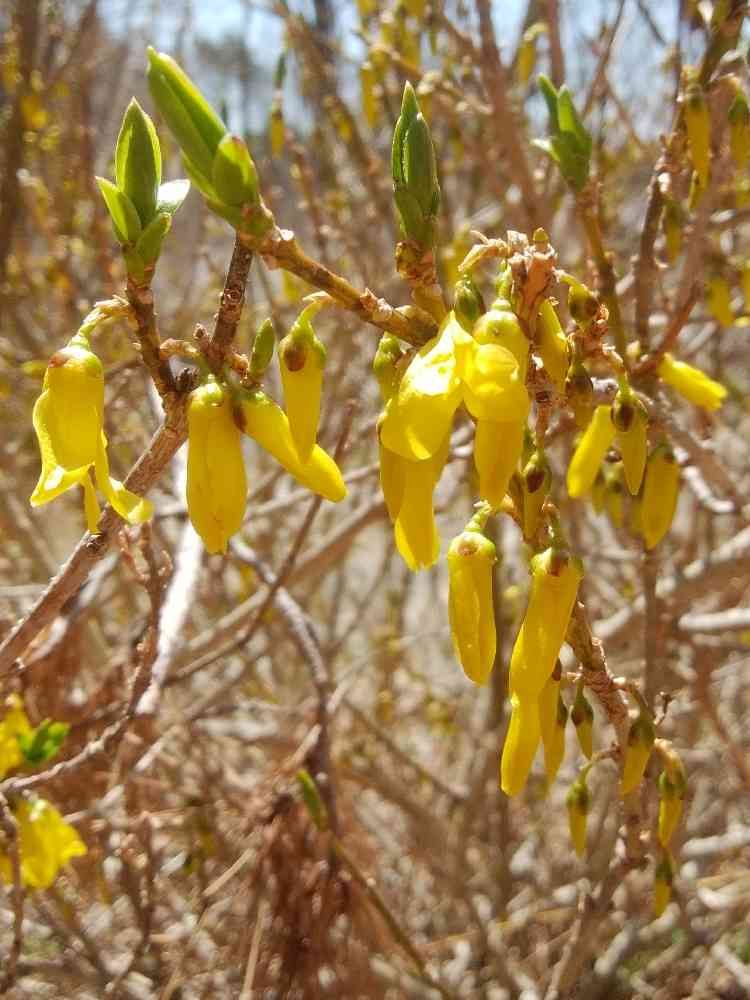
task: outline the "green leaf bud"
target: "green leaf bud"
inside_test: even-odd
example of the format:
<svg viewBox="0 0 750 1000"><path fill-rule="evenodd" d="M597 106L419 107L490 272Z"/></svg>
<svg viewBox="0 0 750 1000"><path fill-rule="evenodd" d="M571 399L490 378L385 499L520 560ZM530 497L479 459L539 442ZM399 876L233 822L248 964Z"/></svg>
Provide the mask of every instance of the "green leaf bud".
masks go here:
<svg viewBox="0 0 750 1000"><path fill-rule="evenodd" d="M115 174L117 186L131 201L137 210L142 226L146 227L155 214L162 169L160 144L152 121L133 97L124 115L116 146L115 157Z"/></svg>
<svg viewBox="0 0 750 1000"><path fill-rule="evenodd" d="M140 218L136 209L131 200L111 182L104 178L97 176L95 179L104 200L112 222L117 241L121 244L134 244L140 235L142 228Z"/></svg>
<svg viewBox="0 0 750 1000"><path fill-rule="evenodd" d="M275 346L276 336L272 319L269 317L263 321L255 335L250 357L250 374L252 378L260 378L271 363Z"/></svg>
<svg viewBox="0 0 750 1000"><path fill-rule="evenodd" d="M471 332L474 325L481 315L486 311L484 301L480 291L469 275L462 275L456 283L454 294L454 312L457 320L467 332Z"/></svg>
<svg viewBox="0 0 750 1000"><path fill-rule="evenodd" d="M238 136L229 133L224 136L219 144L213 161L212 172L213 186L221 200L231 206L237 206L258 202L258 178L255 165L244 141Z"/></svg>

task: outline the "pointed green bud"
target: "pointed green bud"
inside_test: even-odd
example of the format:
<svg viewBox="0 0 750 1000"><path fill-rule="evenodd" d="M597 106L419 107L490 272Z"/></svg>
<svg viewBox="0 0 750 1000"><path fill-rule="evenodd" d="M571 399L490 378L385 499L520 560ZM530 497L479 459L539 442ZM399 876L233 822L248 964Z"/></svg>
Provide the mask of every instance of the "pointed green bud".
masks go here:
<svg viewBox="0 0 750 1000"><path fill-rule="evenodd" d="M124 115L116 146L115 157L115 173L117 186L131 201L137 210L142 226L147 226L155 214L162 171L161 151L155 128L151 119L133 97Z"/></svg>
<svg viewBox="0 0 750 1000"><path fill-rule="evenodd" d="M149 65L147 75L150 90L154 101L186 157L197 171L207 180L211 179L213 159L219 144L227 131L225 125L191 80L174 59L149 47L148 53Z"/></svg>
<svg viewBox="0 0 750 1000"><path fill-rule="evenodd" d="M325 831L328 827L328 813L317 786L314 780L307 770L302 769L297 772L297 780L303 800L313 822L318 830Z"/></svg>
<svg viewBox="0 0 750 1000"><path fill-rule="evenodd" d="M159 212L152 220L142 233L136 244L136 250L146 267L153 267L159 257L163 241L171 226L171 215L166 212Z"/></svg>
<svg viewBox="0 0 750 1000"><path fill-rule="evenodd" d="M111 182L104 178L97 176L95 179L104 200L112 222L117 241L122 245L136 242L141 232L142 228L139 215L131 200Z"/></svg>
<svg viewBox="0 0 750 1000"><path fill-rule="evenodd" d="M229 133L224 136L219 144L213 161L212 174L213 186L221 200L231 206L239 206L249 203L255 203L258 199L258 178L255 165L244 141L238 136Z"/></svg>
<svg viewBox="0 0 750 1000"><path fill-rule="evenodd" d="M653 746L655 738L655 731L653 722L642 709L639 714L631 724L628 735L622 774L620 793L624 796L635 790L642 780Z"/></svg>
<svg viewBox="0 0 750 1000"><path fill-rule="evenodd" d="M550 118L551 137L544 140L536 140L534 144L556 162L564 178L575 191L581 191L589 177L592 146L592 139L577 113L568 89L565 85L557 91L545 75L541 75L538 79L539 87L546 102Z"/></svg>
<svg viewBox="0 0 750 1000"><path fill-rule="evenodd" d="M478 319L486 311L484 301L480 291L469 275L462 275L456 283L454 294L454 312L457 320L466 331L470 332Z"/></svg>
<svg viewBox="0 0 750 1000"><path fill-rule="evenodd" d="M254 338L250 359L250 376L255 379L261 378L272 361L276 338L273 320L269 317L261 324Z"/></svg>
<svg viewBox="0 0 750 1000"><path fill-rule="evenodd" d="M394 131L392 147L392 176L394 188L394 197L406 238L426 247L433 247L435 240L435 226L440 204L440 194L434 149L429 128L420 110L413 87L407 82L404 89L401 112Z"/></svg>
<svg viewBox="0 0 750 1000"><path fill-rule="evenodd" d="M391 334L385 332L381 337L373 362L373 372L378 382L383 400L386 403L396 391L399 380L397 365L403 356L403 352L397 338Z"/></svg>

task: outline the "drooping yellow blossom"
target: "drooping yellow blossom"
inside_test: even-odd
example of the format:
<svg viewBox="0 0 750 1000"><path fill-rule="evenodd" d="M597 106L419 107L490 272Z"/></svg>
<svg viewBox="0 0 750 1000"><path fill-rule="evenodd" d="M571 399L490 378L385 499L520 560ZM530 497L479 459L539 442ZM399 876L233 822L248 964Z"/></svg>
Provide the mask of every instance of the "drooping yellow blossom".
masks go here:
<svg viewBox="0 0 750 1000"><path fill-rule="evenodd" d="M421 461L431 458L444 443L449 434L455 412L461 402L463 373L467 353L473 349L474 343L451 312L443 323L439 334L422 347L412 359L397 388L387 403L380 429L381 441L386 448L406 459Z"/></svg>
<svg viewBox="0 0 750 1000"><path fill-rule="evenodd" d="M90 474L93 466L96 476L97 485L119 515L132 524L142 523L152 515L153 509L150 503L127 490L122 483L110 476L106 449L107 441L103 431L104 381L101 362L91 350L87 337L79 332L66 347L52 356L45 372L42 392L34 405L33 424L38 439L42 464L39 480L30 498L31 506L42 506L78 483L83 488L86 519L89 531L94 532L101 513Z"/></svg>
<svg viewBox="0 0 750 1000"><path fill-rule="evenodd" d="M187 502L189 517L209 553L226 552L229 538L241 528L246 506L247 483L241 443L241 434L234 417L229 391L221 386L212 378L191 393L187 409L188 423Z"/></svg>
<svg viewBox="0 0 750 1000"><path fill-rule="evenodd" d="M439 555L440 539L435 520L433 505L433 494L448 456L450 442L449 435L432 458L417 462L396 456L402 465L403 489L394 524L395 541L399 552L409 568L414 571L434 565Z"/></svg>
<svg viewBox="0 0 750 1000"><path fill-rule="evenodd" d="M30 733L32 728L26 715L22 699L16 694L12 694L5 700L5 712L0 722L0 780L11 770L16 767L22 762L23 758L18 739L19 735L24 736Z"/></svg>
<svg viewBox="0 0 750 1000"><path fill-rule="evenodd" d="M565 383L569 365L569 350L568 343L556 312L549 299L545 299L540 307L537 325L538 353L542 360L546 372L559 394L563 394L565 390Z"/></svg>
<svg viewBox="0 0 750 1000"><path fill-rule="evenodd" d="M238 395L239 407L236 411L242 430L251 437L283 467L301 485L333 502L339 502L347 496L347 489L335 460L320 445L314 445L307 462L301 462L295 447L287 414L259 388L249 391L241 391Z"/></svg>
<svg viewBox="0 0 750 1000"><path fill-rule="evenodd" d="M559 662L543 687L539 700L539 714L542 744L543 742L545 769L548 786L554 781L564 756L565 746L565 732L568 715L568 711L560 695L560 667Z"/></svg>
<svg viewBox="0 0 750 1000"><path fill-rule="evenodd" d="M688 140L688 146L691 160L702 189L707 186L709 177L711 153L710 147L711 137L711 123L710 114L703 89L698 82L693 82L686 90L684 99L683 110Z"/></svg>
<svg viewBox="0 0 750 1000"><path fill-rule="evenodd" d="M735 321L735 317L731 301L731 290L727 279L722 275L714 275L708 279L706 287L706 304L709 312L722 326L731 327Z"/></svg>
<svg viewBox="0 0 750 1000"><path fill-rule="evenodd" d="M611 418L611 405L601 405L596 407L590 422L579 442L570 463L567 474L567 486L569 495L576 498L584 496L592 487L606 453L613 441L616 430Z"/></svg>
<svg viewBox="0 0 750 1000"><path fill-rule="evenodd" d="M466 527L451 543L447 556L449 580L449 618L454 649L467 677L478 684L485 684L493 667L496 650L496 636L492 592L492 569L496 559L495 545L482 533L490 508L484 504Z"/></svg>
<svg viewBox="0 0 750 1000"><path fill-rule="evenodd" d="M576 853L580 858L584 855L586 848L587 818L590 804L590 796L584 773L572 784L566 798L570 834Z"/></svg>
<svg viewBox="0 0 750 1000"><path fill-rule="evenodd" d="M676 360L669 354L665 354L658 368L658 374L665 383L671 386L686 399L696 405L710 411L715 411L721 406L727 394L726 388L720 383L712 379L701 370L684 362Z"/></svg>
<svg viewBox="0 0 750 1000"><path fill-rule="evenodd" d="M278 352L285 405L293 440L300 459L304 464L309 459L315 444L319 421L324 367L326 358L326 350L312 328L311 319L321 307L321 301L315 301L306 307L294 323L291 330L281 341Z"/></svg>
<svg viewBox="0 0 750 1000"><path fill-rule="evenodd" d="M641 508L641 528L647 549L653 549L669 531L675 514L679 493L680 469L671 447L665 442L661 442L652 452L647 461Z"/></svg>
<svg viewBox="0 0 750 1000"><path fill-rule="evenodd" d="M683 765L673 750L658 783L659 791L658 836L660 844L666 849L681 819L686 788L686 779Z"/></svg>
<svg viewBox="0 0 750 1000"><path fill-rule="evenodd" d="M64 821L57 809L44 799L37 798L32 800L23 799L13 809L18 828L18 839L22 883L29 888L49 888L61 869L70 859L87 854L87 848L73 827ZM0 878L7 883L12 883L13 879L11 860L6 852L0 850Z"/></svg>
<svg viewBox="0 0 750 1000"><path fill-rule="evenodd" d="M668 851L664 850L662 857L655 871L653 910L655 918L659 918L662 914L671 900L674 872L674 868L671 856Z"/></svg>
<svg viewBox="0 0 750 1000"><path fill-rule="evenodd" d="M612 408L612 420L616 430L615 441L622 458L625 480L631 495L635 496L639 493L645 469L648 443L647 441L648 417L645 406L629 387L623 387L617 393Z"/></svg>
<svg viewBox="0 0 750 1000"><path fill-rule="evenodd" d="M640 784L653 748L655 733L653 723L643 711L631 723L628 735L620 789L620 794L624 796L630 794Z"/></svg>
<svg viewBox="0 0 750 1000"><path fill-rule="evenodd" d="M474 460L479 480L479 495L493 507L498 507L507 493L509 482L521 455L526 424L525 419L501 422L478 420L476 425L474 445Z"/></svg>
<svg viewBox="0 0 750 1000"><path fill-rule="evenodd" d="M581 563L566 551L553 546L531 559L532 587L527 610L512 652L509 679L512 709L511 721L501 760L501 788L509 795L515 795L524 787L540 737L539 699L546 682L552 673L565 636L582 575Z"/></svg>
<svg viewBox="0 0 750 1000"><path fill-rule="evenodd" d="M592 707L586 698L583 691L583 685L579 683L571 712L571 719L575 727L577 737L582 753L590 760L593 754L593 725L594 715Z"/></svg>

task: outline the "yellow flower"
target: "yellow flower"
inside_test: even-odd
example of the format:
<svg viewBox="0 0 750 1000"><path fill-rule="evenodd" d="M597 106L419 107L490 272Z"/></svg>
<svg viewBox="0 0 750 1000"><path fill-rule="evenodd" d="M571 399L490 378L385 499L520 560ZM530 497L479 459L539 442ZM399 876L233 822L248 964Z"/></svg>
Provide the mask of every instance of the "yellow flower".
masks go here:
<svg viewBox="0 0 750 1000"><path fill-rule="evenodd" d="M228 539L241 528L246 506L247 483L241 443L241 432L235 421L229 392L211 379L191 393L187 409L188 423L187 502L189 517L209 553L226 552Z"/></svg>
<svg viewBox="0 0 750 1000"><path fill-rule="evenodd" d="M498 344L479 344L468 354L463 380L464 384L463 398L468 410L475 418L497 422L526 420L530 406L529 398L517 359L511 351Z"/></svg>
<svg viewBox="0 0 750 1000"><path fill-rule="evenodd" d="M645 714L641 713L631 724L628 735L620 789L620 795L626 796L635 790L642 780L654 744L655 734L653 723Z"/></svg>
<svg viewBox="0 0 750 1000"><path fill-rule="evenodd" d="M409 568L415 572L422 568L427 568L435 563L439 555L440 539L435 521L433 505L433 494L448 456L450 440L447 436L442 446L432 458L417 462L394 456L402 466L403 490L394 523L395 540L399 552Z"/></svg>
<svg viewBox="0 0 750 1000"><path fill-rule="evenodd" d="M511 694L511 717L502 752L500 772L501 788L506 795L515 796L523 790L539 744L541 733L540 714L538 700L520 700L516 694Z"/></svg>
<svg viewBox="0 0 750 1000"><path fill-rule="evenodd" d="M462 390L461 378L468 353L473 350L474 343L451 312L442 325L440 333L421 348L412 359L396 390L388 401L380 430L382 444L392 452L412 461L423 461L432 457L443 444L449 434L455 412L461 402Z"/></svg>
<svg viewBox="0 0 750 1000"><path fill-rule="evenodd" d="M703 90L699 83L695 82L688 87L684 99L683 109L688 139L688 145L692 163L702 188L706 187L709 178L711 153L710 149L711 135L711 123L710 114Z"/></svg>
<svg viewBox="0 0 750 1000"><path fill-rule="evenodd" d="M287 336L279 344L279 357L285 407L289 420L292 437L300 459L304 463L310 458L316 439L319 420L324 366L326 358L325 348L315 334L310 319L322 304L316 301L307 307L296 320Z"/></svg>
<svg viewBox="0 0 750 1000"><path fill-rule="evenodd" d="M603 460L615 436L615 427L611 419L611 406L601 405L596 408L589 424L578 444L567 471L567 486L569 495L576 498L584 496L592 487Z"/></svg>
<svg viewBox="0 0 750 1000"><path fill-rule="evenodd" d="M38 798L33 800L21 800L13 810L18 827L21 874L23 884L31 888L47 888L52 884L60 870L70 859L87 854L87 848L72 826L64 821L59 812L46 800ZM0 878L8 884L13 880L11 861L6 853L0 851Z"/></svg>
<svg viewBox="0 0 750 1000"><path fill-rule="evenodd" d="M654 918L660 917L663 913L671 899L674 870L673 863L669 852L665 849L661 860L655 871L654 888Z"/></svg>
<svg viewBox="0 0 750 1000"><path fill-rule="evenodd" d="M564 756L565 748L565 734L568 712L559 692L560 686L559 663L546 682L539 697L539 714L542 744L543 742L545 769L548 786L554 781Z"/></svg>
<svg viewBox="0 0 750 1000"><path fill-rule="evenodd" d="M616 429L616 444L621 454L626 482L631 495L635 496L639 493L646 464L648 417L645 406L629 387L620 388L615 398L611 413L613 423Z"/></svg>
<svg viewBox="0 0 750 1000"><path fill-rule="evenodd" d="M17 694L12 694L5 700L6 711L0 723L0 779L22 762L23 758L17 736L30 734L32 728L25 713L22 699Z"/></svg>
<svg viewBox="0 0 750 1000"><path fill-rule="evenodd" d="M731 290L726 278L720 275L715 275L707 280L706 304L710 313L722 326L730 327L736 322L731 302Z"/></svg>
<svg viewBox="0 0 750 1000"><path fill-rule="evenodd" d="M590 794L583 774L571 786L566 799L570 832L576 853L580 858L584 855L586 847L587 817L590 804Z"/></svg>
<svg viewBox="0 0 750 1000"><path fill-rule="evenodd" d="M568 343L556 312L549 299L545 299L540 307L537 328L538 352L548 376L561 396L564 392L566 377L569 366L569 352Z"/></svg>
<svg viewBox="0 0 750 1000"><path fill-rule="evenodd" d="M507 492L509 482L521 455L526 421L525 416L523 419L500 422L479 419L476 425L474 445L474 461L479 479L479 496L495 508L501 504Z"/></svg>
<svg viewBox="0 0 750 1000"><path fill-rule="evenodd" d="M252 438L282 466L301 485L333 502L340 502L348 493L340 471L334 459L319 445L314 444L308 460L303 463L299 458L292 435L288 417L281 408L260 389L241 392L238 397L239 403L238 414L243 431Z"/></svg>
<svg viewBox="0 0 750 1000"><path fill-rule="evenodd" d="M714 411L720 408L727 394L726 388L720 383L712 379L702 371L686 363L675 360L670 354L665 354L658 368L658 374L665 383L671 386L686 399L696 405L710 411Z"/></svg>
<svg viewBox="0 0 750 1000"><path fill-rule="evenodd" d="M582 576L582 568L579 560L571 556L568 552L550 547L531 559L532 587L527 610L512 652L509 683L510 690L521 698L537 702L542 690L554 667L565 637Z"/></svg>
<svg viewBox="0 0 750 1000"><path fill-rule="evenodd" d="M685 773L681 762L673 751L670 759L660 777L658 783L660 796L659 801L658 824L658 838L661 845L667 847L681 819L686 788L686 782Z"/></svg>
<svg viewBox="0 0 750 1000"><path fill-rule="evenodd" d="M449 579L449 617L454 649L467 677L479 685L485 684L494 664L496 649L496 637L492 590L492 569L496 559L495 545L481 533L489 510L487 506L471 520L464 531L451 541L447 556Z"/></svg>
<svg viewBox="0 0 750 1000"><path fill-rule="evenodd" d="M680 470L671 447L665 442L660 444L652 451L647 463L641 508L641 528L647 549L652 549L660 542L670 529L676 509L679 493Z"/></svg>
<svg viewBox="0 0 750 1000"><path fill-rule="evenodd" d="M97 485L118 514L132 524L138 524L151 517L153 509L150 503L127 490L122 483L110 476L103 425L104 383L101 361L91 352L87 338L79 333L66 347L52 356L45 373L42 392L34 405L33 424L38 440L42 463L40 478L30 498L31 506L40 506L52 500L75 485L81 485L84 492L84 504L88 530L94 533L100 514L100 510L90 474L92 466L95 470Z"/></svg>

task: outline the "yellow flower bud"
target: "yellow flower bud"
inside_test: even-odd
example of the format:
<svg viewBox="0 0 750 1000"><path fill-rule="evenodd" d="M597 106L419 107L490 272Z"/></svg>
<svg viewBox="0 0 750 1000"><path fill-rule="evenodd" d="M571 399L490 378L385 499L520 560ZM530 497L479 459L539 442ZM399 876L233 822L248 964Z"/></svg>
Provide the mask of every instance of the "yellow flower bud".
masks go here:
<svg viewBox="0 0 750 1000"><path fill-rule="evenodd" d="M520 793L525 786L541 736L539 704L538 700L520 700L516 694L511 694L512 712L502 752L500 772L501 787L507 796L514 796Z"/></svg>
<svg viewBox="0 0 750 1000"><path fill-rule="evenodd" d="M84 491L84 504L88 530L95 532L100 512L90 475L91 467L96 471L97 484L119 515L134 525L148 519L152 513L152 506L146 501L127 490L119 481L110 477L106 448L107 441L103 431L104 383L101 363L89 346L88 339L79 332L64 349L52 356L45 374L42 393L35 403L32 418L40 449L42 468L39 480L30 498L31 506L42 506L75 485L81 485ZM93 326L90 316L86 322Z"/></svg>
<svg viewBox="0 0 750 1000"><path fill-rule="evenodd" d="M641 510L641 523L644 540L648 549L654 548L669 531L676 509L679 491L680 470L672 450L667 443L662 443L654 449L648 459L645 477Z"/></svg>
<svg viewBox="0 0 750 1000"><path fill-rule="evenodd" d="M432 458L419 462L400 459L403 466L403 493L394 526L395 540L399 552L409 568L414 571L431 566L437 561L440 547L440 539L435 521L433 506L433 493L447 459L451 439L447 436L441 448Z"/></svg>
<svg viewBox="0 0 750 1000"><path fill-rule="evenodd" d="M509 483L521 455L526 423L525 417L524 420L500 422L477 420L474 444L474 460L479 479L479 496L495 508L501 504L507 492Z"/></svg>
<svg viewBox="0 0 750 1000"><path fill-rule="evenodd" d="M537 449L532 454L524 468L521 477L523 504L523 535L526 540L532 540L536 535L541 517L541 510L548 495L551 481L550 469L543 451Z"/></svg>
<svg viewBox="0 0 750 1000"><path fill-rule="evenodd" d="M189 517L209 553L226 552L229 538L241 528L246 506L247 483L242 450L240 429L235 421L229 391L211 379L191 393L187 409L188 425L187 499Z"/></svg>
<svg viewBox="0 0 750 1000"><path fill-rule="evenodd" d="M301 485L333 502L339 502L347 496L347 489L335 460L319 445L314 445L307 462L303 463L299 457L292 436L289 420L286 413L260 389L241 392L238 397L239 409L238 415L242 431L251 437L286 470Z"/></svg>
<svg viewBox="0 0 750 1000"><path fill-rule="evenodd" d="M673 264L677 259L681 251L685 221L684 213L679 203L670 198L666 203L664 211L662 224L664 232L668 261Z"/></svg>
<svg viewBox="0 0 750 1000"><path fill-rule="evenodd" d="M671 899L674 871L673 863L669 852L665 850L661 860L655 871L654 888L654 897L653 910L655 918L659 918L663 913Z"/></svg>
<svg viewBox="0 0 750 1000"><path fill-rule="evenodd" d="M660 776L658 784L659 788L658 837L660 844L666 849L681 819L686 788L686 782L685 773L681 762L676 754L672 754L671 759Z"/></svg>
<svg viewBox="0 0 750 1000"><path fill-rule="evenodd" d="M16 767L22 762L23 758L18 739L19 735L23 736L29 734L32 728L26 715L22 699L16 694L11 694L5 701L6 712L0 721L0 780L11 770Z"/></svg>
<svg viewBox="0 0 750 1000"><path fill-rule="evenodd" d="M571 786L566 798L570 835L577 855L582 858L585 853L586 847L587 819L590 804L590 795L584 776L580 776Z"/></svg>
<svg viewBox="0 0 750 1000"><path fill-rule="evenodd" d="M509 684L510 690L521 698L537 703L543 687L553 670L566 634L582 575L581 562L564 550L551 547L531 559L532 585L527 611L512 651Z"/></svg>
<svg viewBox="0 0 750 1000"><path fill-rule="evenodd" d="M619 529L623 526L624 513L623 463L619 462L608 463L605 470L604 506L608 517L614 528Z"/></svg>
<svg viewBox="0 0 750 1000"><path fill-rule="evenodd" d="M646 767L652 751L655 735L653 723L642 711L631 724L628 735L620 789L620 795L626 796L635 790L642 780Z"/></svg>
<svg viewBox="0 0 750 1000"><path fill-rule="evenodd" d="M697 83L693 83L687 89L684 99L683 111L687 133L690 158L702 188L707 186L709 177L711 153L710 149L711 133L711 123L709 110L702 87Z"/></svg>
<svg viewBox="0 0 750 1000"><path fill-rule="evenodd" d="M549 299L545 299L540 307L537 325L538 351L548 376L561 396L565 391L565 385L569 364L569 350L568 343L556 312Z"/></svg>
<svg viewBox="0 0 750 1000"><path fill-rule="evenodd" d="M626 482L631 495L635 496L639 493L645 469L647 450L648 415L644 403L627 387L619 390L615 398L612 409L612 420L616 430L615 442L621 454Z"/></svg>
<svg viewBox="0 0 750 1000"><path fill-rule="evenodd" d="M464 531L451 541L447 556L449 579L449 618L454 649L468 678L478 684L485 684L494 664L496 649L496 638L492 590L492 568L496 560L495 545L481 533L481 527L472 520Z"/></svg>
<svg viewBox="0 0 750 1000"><path fill-rule="evenodd" d="M584 365L579 359L571 364L565 379L564 390L567 401L573 411L575 422L578 427L585 430L590 424L594 409L594 400L593 383Z"/></svg>
<svg viewBox="0 0 750 1000"><path fill-rule="evenodd" d="M325 348L315 334L311 324L311 318L320 307L320 303L314 302L302 312L279 345L279 358L285 405L293 440L301 462L306 463L311 455L316 439L319 421L324 367L326 356Z"/></svg>
<svg viewBox="0 0 750 1000"><path fill-rule="evenodd" d="M388 401L380 430L382 444L391 451L413 461L423 461L433 456L444 443L449 434L455 412L461 401L462 389L461 376L466 352L472 349L473 343L451 312L444 322L438 335L422 347L412 359L401 380L398 389Z"/></svg>
<svg viewBox="0 0 750 1000"><path fill-rule="evenodd" d="M665 354L658 368L658 374L665 383L671 386L686 399L696 405L710 411L715 411L721 406L727 394L726 388L720 383L712 379L699 369L688 364L674 359L671 354Z"/></svg>
<svg viewBox="0 0 750 1000"><path fill-rule="evenodd" d="M728 113L730 136L730 149L733 161L738 170L745 170L750 158L750 110L747 99L739 87Z"/></svg>
<svg viewBox="0 0 750 1000"><path fill-rule="evenodd" d="M709 312L722 326L730 327L736 322L731 300L731 291L728 281L722 275L714 275L708 279L706 290L706 304Z"/></svg>
<svg viewBox="0 0 750 1000"><path fill-rule="evenodd" d="M52 884L61 868L71 859L86 854L87 848L71 825L65 822L59 812L46 800L40 798L32 800L22 799L13 809L18 828L18 838L22 883L29 888L47 888ZM7 853L0 851L0 878L7 883L12 883L13 879L11 863Z"/></svg>
<svg viewBox="0 0 750 1000"><path fill-rule="evenodd" d="M563 759L565 748L565 732L568 715L568 711L560 695L560 667L559 662L545 684L539 698L539 715L546 773L548 785L552 785Z"/></svg>
<svg viewBox="0 0 750 1000"><path fill-rule="evenodd" d="M582 497L591 489L603 460L615 436L615 427L611 419L611 408L608 404L596 407L590 423L580 439L570 463L567 474L567 484L568 492L571 497Z"/></svg>
<svg viewBox="0 0 750 1000"><path fill-rule="evenodd" d="M375 93L375 88L377 81L377 75L375 69L370 61L367 60L361 64L360 71L360 78L362 109L368 125L371 129L377 126L379 105Z"/></svg>
<svg viewBox="0 0 750 1000"><path fill-rule="evenodd" d="M605 501L606 479L603 471L600 467L591 489L591 501L594 512L598 515L604 511L605 507Z"/></svg>
<svg viewBox="0 0 750 1000"><path fill-rule="evenodd" d="M571 719L575 727L577 737L582 753L590 760L593 754L593 729L594 713L592 707L586 698L583 691L583 684L578 684L575 700L571 712Z"/></svg>

